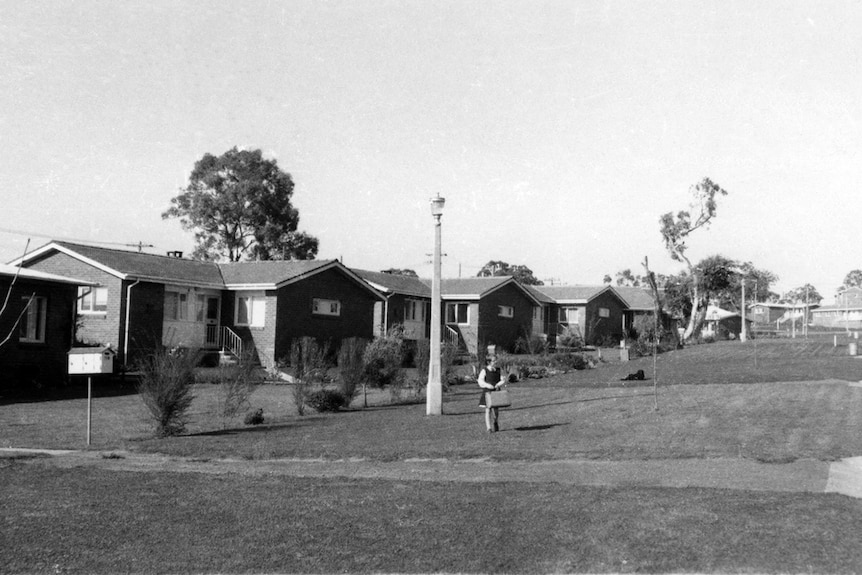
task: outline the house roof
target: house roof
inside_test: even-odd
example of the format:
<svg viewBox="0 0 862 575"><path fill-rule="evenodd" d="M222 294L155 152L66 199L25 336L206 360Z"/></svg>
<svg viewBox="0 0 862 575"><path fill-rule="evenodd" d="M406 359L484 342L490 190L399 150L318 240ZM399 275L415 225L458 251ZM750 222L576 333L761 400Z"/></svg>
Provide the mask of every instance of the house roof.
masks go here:
<svg viewBox="0 0 862 575"><path fill-rule="evenodd" d="M573 285L569 286L536 286L536 289L548 297L552 298L557 303L584 304L601 293L613 288L606 285L599 286L581 285Z"/></svg>
<svg viewBox="0 0 862 575"><path fill-rule="evenodd" d="M53 241L29 253L17 261L26 263L54 250L61 252L123 279L138 279L154 282L237 290L242 289L275 289L331 268L337 268L360 286L379 298L383 297L352 271L336 260L302 260L217 263L91 246L66 242Z"/></svg>
<svg viewBox="0 0 862 575"><path fill-rule="evenodd" d="M332 267L336 260L289 260L285 261L264 261L234 262L218 264L225 285L229 288L241 287L245 289L273 289L307 275L319 272L326 268Z"/></svg>
<svg viewBox="0 0 862 575"><path fill-rule="evenodd" d="M353 269L352 271L369 283L376 289L385 293L394 293L411 296L427 298L431 298L431 290L430 286L418 278L414 277L373 271Z"/></svg>
<svg viewBox="0 0 862 575"><path fill-rule="evenodd" d="M54 250L64 253L123 279L140 279L157 282L180 283L199 286L220 287L224 284L218 264L211 262L203 262L194 260L78 244L53 240L14 262L28 262Z"/></svg>
<svg viewBox="0 0 862 575"><path fill-rule="evenodd" d="M0 276L13 277L17 276L21 279L34 280L47 282L68 284L82 286L92 286L97 284L93 282L43 272L0 263Z"/></svg>
<svg viewBox="0 0 862 575"><path fill-rule="evenodd" d="M536 286L524 285L523 287L532 294L535 299L544 305L549 305L557 302L552 298L542 292L538 290Z"/></svg>
<svg viewBox="0 0 862 575"><path fill-rule="evenodd" d="M478 300L507 285L513 284L525 294L527 298L538 304L542 304L529 289L518 282L511 276L493 276L489 277L480 277L449 279L441 279L441 298L449 300ZM431 280L423 280L427 285L431 286Z"/></svg>
<svg viewBox="0 0 862 575"><path fill-rule="evenodd" d="M654 302L654 298L650 290L641 287L613 286L613 290L626 302L628 308L632 310L650 311L654 311L655 307Z"/></svg>

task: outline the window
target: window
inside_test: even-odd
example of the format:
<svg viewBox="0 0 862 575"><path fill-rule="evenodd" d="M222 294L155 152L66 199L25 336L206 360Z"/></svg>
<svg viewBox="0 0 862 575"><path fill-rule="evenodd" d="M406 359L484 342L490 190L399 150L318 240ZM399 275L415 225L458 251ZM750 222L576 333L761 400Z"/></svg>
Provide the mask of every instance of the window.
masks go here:
<svg viewBox="0 0 862 575"><path fill-rule="evenodd" d="M498 308L498 316L502 317L511 318L514 316L514 308L511 306L500 305Z"/></svg>
<svg viewBox="0 0 862 575"><path fill-rule="evenodd" d="M579 324L579 318L578 320L579 313L578 308L574 307L565 307L559 309L559 322L569 324Z"/></svg>
<svg viewBox="0 0 862 575"><path fill-rule="evenodd" d="M599 317L604 318L608 318L610 315L610 310L607 308L599 307L598 312Z"/></svg>
<svg viewBox="0 0 862 575"><path fill-rule="evenodd" d="M175 321L183 321L188 319L188 298L186 293L166 291L165 296L164 316L166 320Z"/></svg>
<svg viewBox="0 0 862 575"><path fill-rule="evenodd" d="M459 324L465 324L469 323L468 318L468 312L469 304L465 303L446 303L446 323Z"/></svg>
<svg viewBox="0 0 862 575"><path fill-rule="evenodd" d="M45 343L45 332L47 305L47 299L44 297L34 297L31 302L29 298L22 298L22 303L26 306L29 300L29 305L21 317L19 328L19 340L25 342Z"/></svg>
<svg viewBox="0 0 862 575"><path fill-rule="evenodd" d="M206 295L197 294L195 302L195 321L199 323L203 323L205 319L206 307Z"/></svg>
<svg viewBox="0 0 862 575"><path fill-rule="evenodd" d="M107 310L108 294L107 287L85 287L78 287L78 311L83 314L106 314Z"/></svg>
<svg viewBox="0 0 862 575"><path fill-rule="evenodd" d="M319 315L336 316L341 316L341 306L340 301L320 298L313 298L312 309L313 314Z"/></svg>
<svg viewBox="0 0 862 575"><path fill-rule="evenodd" d="M545 318L543 312L544 308L540 306L535 306L533 307L532 316L534 321L541 321Z"/></svg>
<svg viewBox="0 0 862 575"><path fill-rule="evenodd" d="M404 317L405 321L424 321L424 305L422 301L408 299L405 303L405 315Z"/></svg>
<svg viewBox="0 0 862 575"><path fill-rule="evenodd" d="M254 294L237 295L236 317L235 324L239 325L255 327L262 327L265 325L266 301L264 295Z"/></svg>

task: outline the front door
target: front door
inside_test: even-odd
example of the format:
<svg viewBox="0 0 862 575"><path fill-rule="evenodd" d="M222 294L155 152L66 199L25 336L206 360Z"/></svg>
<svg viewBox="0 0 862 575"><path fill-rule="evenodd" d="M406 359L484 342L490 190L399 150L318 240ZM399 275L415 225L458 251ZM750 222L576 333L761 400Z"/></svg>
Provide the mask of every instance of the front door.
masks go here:
<svg viewBox="0 0 862 575"><path fill-rule="evenodd" d="M205 344L209 347L217 347L219 343L219 328L220 306L220 298L213 296L206 296L205 309L206 339Z"/></svg>

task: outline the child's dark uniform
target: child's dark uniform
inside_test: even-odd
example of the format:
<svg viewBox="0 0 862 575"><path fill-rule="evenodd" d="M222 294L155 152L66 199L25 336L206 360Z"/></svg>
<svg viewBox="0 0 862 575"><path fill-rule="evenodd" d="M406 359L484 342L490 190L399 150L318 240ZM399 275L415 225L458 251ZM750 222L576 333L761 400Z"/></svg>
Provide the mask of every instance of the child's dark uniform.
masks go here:
<svg viewBox="0 0 862 575"><path fill-rule="evenodd" d="M485 368L485 382L492 385L495 385L501 381L501 373L499 368L493 369ZM482 393L480 394L479 405L483 407L487 406L486 405L485 400L485 395L489 390L482 388Z"/></svg>

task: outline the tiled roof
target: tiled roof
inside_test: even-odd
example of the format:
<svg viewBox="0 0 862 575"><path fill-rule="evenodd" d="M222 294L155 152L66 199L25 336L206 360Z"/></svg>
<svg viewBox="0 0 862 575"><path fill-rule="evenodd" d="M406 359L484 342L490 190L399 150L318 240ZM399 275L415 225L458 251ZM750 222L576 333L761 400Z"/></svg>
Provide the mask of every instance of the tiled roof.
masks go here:
<svg viewBox="0 0 862 575"><path fill-rule="evenodd" d="M219 286L224 283L217 264L187 259L77 244L58 241L52 243L66 248L84 257L122 274L147 279Z"/></svg>
<svg viewBox="0 0 862 575"><path fill-rule="evenodd" d="M540 286L523 285L524 288L531 293L536 300L543 304L553 304L557 302L554 299L545 294L538 289Z"/></svg>
<svg viewBox="0 0 862 575"><path fill-rule="evenodd" d="M608 285L595 286L573 285L571 286L536 286L537 290L556 301L566 301L570 300L579 301L587 301L609 287Z"/></svg>
<svg viewBox="0 0 862 575"><path fill-rule="evenodd" d="M387 291L399 294L430 298L431 296L431 287L420 279L416 277L354 269L352 271L375 287L379 286Z"/></svg>
<svg viewBox="0 0 862 575"><path fill-rule="evenodd" d="M57 283L63 283L82 286L91 285L97 285L92 282L43 272L0 263L0 276L14 277L17 274L20 279L36 280Z"/></svg>
<svg viewBox="0 0 862 575"><path fill-rule="evenodd" d="M244 284L275 286L315 271L323 267L330 266L338 260L290 260L286 261L259 261L224 263L219 265L224 282L228 286Z"/></svg>
<svg viewBox="0 0 862 575"><path fill-rule="evenodd" d="M491 277L482 277L447 279L441 279L441 294L446 295L477 296L480 297L486 293L495 289L512 280L511 276L495 276ZM430 286L431 280L423 280Z"/></svg>
<svg viewBox="0 0 862 575"><path fill-rule="evenodd" d="M654 299L650 290L639 287L615 286L613 288L623 299L626 303L629 309L634 310L643 310L654 311Z"/></svg>

